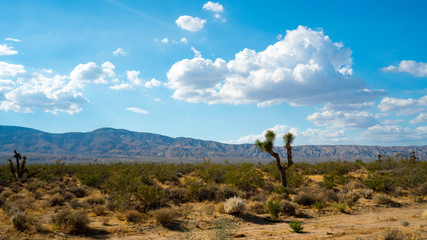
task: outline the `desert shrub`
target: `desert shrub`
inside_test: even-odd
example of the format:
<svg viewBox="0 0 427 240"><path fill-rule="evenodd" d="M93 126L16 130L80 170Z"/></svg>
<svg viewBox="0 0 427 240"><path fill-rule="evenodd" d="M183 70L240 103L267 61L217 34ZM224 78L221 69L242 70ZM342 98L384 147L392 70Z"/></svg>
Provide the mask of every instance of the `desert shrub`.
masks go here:
<svg viewBox="0 0 427 240"><path fill-rule="evenodd" d="M217 193L216 199L219 201L223 201L232 197L237 196L237 191L232 188L228 186L223 186L219 188L219 192L218 190Z"/></svg>
<svg viewBox="0 0 427 240"><path fill-rule="evenodd" d="M0 197L0 208L1 208L5 205L5 201L6 202L4 198Z"/></svg>
<svg viewBox="0 0 427 240"><path fill-rule="evenodd" d="M152 165L154 173L154 177L158 179L161 183L164 183L166 181L173 181L177 180L177 176L176 178L177 173L177 169L175 165L173 164L166 164L163 163L159 164L154 164Z"/></svg>
<svg viewBox="0 0 427 240"><path fill-rule="evenodd" d="M406 237L401 231L397 230L387 230L384 234L384 240L403 240L407 239Z"/></svg>
<svg viewBox="0 0 427 240"><path fill-rule="evenodd" d="M82 208L86 205L84 204L77 199L74 199L70 201L70 204L69 204L72 209L75 209Z"/></svg>
<svg viewBox="0 0 427 240"><path fill-rule="evenodd" d="M76 234L84 233L84 232L88 230L89 219L88 218L85 212L81 210L79 211L72 212L68 210L63 210L52 216L51 221L54 226L59 229L67 233Z"/></svg>
<svg viewBox="0 0 427 240"><path fill-rule="evenodd" d="M350 192L345 194L340 194L339 197L339 201L342 202L346 203L347 205L351 206L355 203L360 199L360 195L358 193L354 192Z"/></svg>
<svg viewBox="0 0 427 240"><path fill-rule="evenodd" d="M392 182L393 180L388 178L387 176L382 176L378 174L370 174L368 178L362 182L368 187L377 192L391 192L393 189Z"/></svg>
<svg viewBox="0 0 427 240"><path fill-rule="evenodd" d="M2 194L3 198L7 199L8 198L14 193L9 190L6 190L2 192Z"/></svg>
<svg viewBox="0 0 427 240"><path fill-rule="evenodd" d="M216 200L217 193L219 188L212 184L207 184L209 185L203 185L202 188L201 186L197 195L197 200L200 201L204 201L206 200L211 201Z"/></svg>
<svg viewBox="0 0 427 240"><path fill-rule="evenodd" d="M326 207L326 204L322 202L316 202L313 204L314 208L315 208L320 211L321 210Z"/></svg>
<svg viewBox="0 0 427 240"><path fill-rule="evenodd" d="M63 196L65 201L69 201L73 199L74 197L75 199L75 195L72 193L68 191L62 191L59 193Z"/></svg>
<svg viewBox="0 0 427 240"><path fill-rule="evenodd" d="M296 213L296 206L290 202L285 200L281 200L283 201L280 201L280 212L289 216L294 216Z"/></svg>
<svg viewBox="0 0 427 240"><path fill-rule="evenodd" d="M290 193L288 189L282 185L275 185L274 188L273 192L277 194L284 194L289 195Z"/></svg>
<svg viewBox="0 0 427 240"><path fill-rule="evenodd" d="M86 203L90 205L101 205L105 203L105 201L104 197L97 195L94 195L87 197L85 200Z"/></svg>
<svg viewBox="0 0 427 240"><path fill-rule="evenodd" d="M238 197L232 197L234 198L227 199L225 203L224 204L224 209L225 213L230 214L239 214L244 212L246 208L246 202L242 199Z"/></svg>
<svg viewBox="0 0 427 240"><path fill-rule="evenodd" d="M64 196L59 193L55 193L50 199L50 202L51 206L60 206L64 204L65 200Z"/></svg>
<svg viewBox="0 0 427 240"><path fill-rule="evenodd" d="M287 183L288 187L299 187L306 181L307 177L302 174L297 170L296 165L293 165L292 167L287 170L286 175Z"/></svg>
<svg viewBox="0 0 427 240"><path fill-rule="evenodd" d="M279 217L279 213L281 212L280 201L278 200L273 199L269 199L266 204L267 212L270 214L271 218L276 219Z"/></svg>
<svg viewBox="0 0 427 240"><path fill-rule="evenodd" d="M220 217L220 218L213 222L211 237L210 239L215 240L226 240L231 239L234 231L235 226L234 225L231 221L223 217Z"/></svg>
<svg viewBox="0 0 427 240"><path fill-rule="evenodd" d="M292 230L292 232L299 233L301 233L303 229L303 223L299 221L293 221L289 223L289 225Z"/></svg>
<svg viewBox="0 0 427 240"><path fill-rule="evenodd" d="M340 212L345 213L347 208L347 204L345 203L336 203L331 205Z"/></svg>
<svg viewBox="0 0 427 240"><path fill-rule="evenodd" d="M255 168L252 164L246 163L241 163L237 165L233 165L233 168L229 168L225 176L225 182L228 183L241 190L246 191L256 190L259 187L263 187L265 183L262 172Z"/></svg>
<svg viewBox="0 0 427 240"><path fill-rule="evenodd" d="M144 217L145 216L141 213L135 210L130 210L124 213L126 221L134 223L138 223L143 221Z"/></svg>
<svg viewBox="0 0 427 240"><path fill-rule="evenodd" d="M305 193L301 193L297 195L296 194L294 201L299 204L305 206L309 206L315 203L315 199L313 195L311 194Z"/></svg>
<svg viewBox="0 0 427 240"><path fill-rule="evenodd" d="M80 186L73 186L68 189L68 191L74 194L76 196L74 197L80 198L85 197L87 195L86 190L84 187Z"/></svg>
<svg viewBox="0 0 427 240"><path fill-rule="evenodd" d="M384 195L377 195L373 198L373 202L376 204L381 204L388 205L396 203L391 199L388 197Z"/></svg>
<svg viewBox="0 0 427 240"><path fill-rule="evenodd" d="M171 187L173 188L165 189L164 190L164 197L170 200L175 204L177 205L184 202L188 201L188 199L186 195L186 190L178 187Z"/></svg>
<svg viewBox="0 0 427 240"><path fill-rule="evenodd" d="M162 203L163 192L162 191L159 187L143 185L139 185L136 190L134 194L137 199L140 200L146 204L145 208L150 209L151 209L159 207Z"/></svg>
<svg viewBox="0 0 427 240"><path fill-rule="evenodd" d="M29 228L29 224L26 213L22 210L18 208L14 207L9 210L10 221L15 228L20 231L24 231L28 229Z"/></svg>
<svg viewBox="0 0 427 240"><path fill-rule="evenodd" d="M155 218L156 222L157 222L163 225L169 225L173 223L175 219L177 214L176 211L170 208L161 208L163 209L158 209L151 212L151 215Z"/></svg>
<svg viewBox="0 0 427 240"><path fill-rule="evenodd" d="M411 192L413 194L416 196L427 196L427 182L425 182L419 185L415 188L412 189Z"/></svg>
<svg viewBox="0 0 427 240"><path fill-rule="evenodd" d="M101 187L110 175L110 171L111 169L109 165L99 164L88 164L86 165L78 165L78 169L77 176L81 183L88 186L97 187Z"/></svg>
<svg viewBox="0 0 427 240"><path fill-rule="evenodd" d="M93 208L93 212L98 216L104 216L108 214L107 212L107 208L105 206L99 205L95 205Z"/></svg>
<svg viewBox="0 0 427 240"><path fill-rule="evenodd" d="M373 190L371 189L364 189L360 191L360 195L361 193L362 195L365 199L372 199L373 194Z"/></svg>
<svg viewBox="0 0 427 240"><path fill-rule="evenodd" d="M198 166L197 167L195 171L195 175L202 179L206 182L219 183L224 183L225 179L226 169L226 167L221 164L216 164L212 163L209 158L209 160L204 160L204 162Z"/></svg>
<svg viewBox="0 0 427 240"><path fill-rule="evenodd" d="M407 221L404 220L400 222L402 226L406 227L410 225L411 224Z"/></svg>
<svg viewBox="0 0 427 240"><path fill-rule="evenodd" d="M248 204L248 210L253 213L258 214L262 214L266 213L266 209L265 204L261 203L263 202L255 201L257 202L252 202Z"/></svg>

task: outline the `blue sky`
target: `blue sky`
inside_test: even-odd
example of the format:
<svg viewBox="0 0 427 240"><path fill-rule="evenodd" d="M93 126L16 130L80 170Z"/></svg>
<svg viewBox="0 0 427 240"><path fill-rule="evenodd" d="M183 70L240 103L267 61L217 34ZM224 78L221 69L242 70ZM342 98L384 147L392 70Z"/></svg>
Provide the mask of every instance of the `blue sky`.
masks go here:
<svg viewBox="0 0 427 240"><path fill-rule="evenodd" d="M296 134L296 144L426 145L427 141L427 2L421 1L173 1L98 0L88 1L0 1L0 124L29 127L53 133L90 131L103 127L109 127L161 134L174 137L188 137L232 143L252 143L268 129L272 129L280 135L290 131Z"/></svg>

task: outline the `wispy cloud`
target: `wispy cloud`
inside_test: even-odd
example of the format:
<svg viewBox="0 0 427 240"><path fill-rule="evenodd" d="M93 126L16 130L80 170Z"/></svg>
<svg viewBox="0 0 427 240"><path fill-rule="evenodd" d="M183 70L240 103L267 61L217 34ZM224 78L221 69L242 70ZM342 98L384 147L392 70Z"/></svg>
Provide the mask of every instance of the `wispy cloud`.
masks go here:
<svg viewBox="0 0 427 240"><path fill-rule="evenodd" d="M127 55L127 51L126 53L123 48L117 48L114 52L113 50L113 54L116 56L120 55L123 56Z"/></svg>
<svg viewBox="0 0 427 240"><path fill-rule="evenodd" d="M18 54L18 51L14 50L13 47L9 46L5 44L0 44L0 56L3 55L14 55Z"/></svg>
<svg viewBox="0 0 427 240"><path fill-rule="evenodd" d="M391 65L387 67L381 68L382 71L387 72L405 72L410 74L416 77L427 77L427 63L422 62L418 62L411 60L402 60L398 66Z"/></svg>
<svg viewBox="0 0 427 240"><path fill-rule="evenodd" d="M126 110L134 112L139 114L143 114L147 115L148 113L148 111L146 110L140 109L142 108L134 107L129 107L127 108L126 109Z"/></svg>
<svg viewBox="0 0 427 240"><path fill-rule="evenodd" d="M14 38L5 38L6 41L18 42L22 42L22 40Z"/></svg>

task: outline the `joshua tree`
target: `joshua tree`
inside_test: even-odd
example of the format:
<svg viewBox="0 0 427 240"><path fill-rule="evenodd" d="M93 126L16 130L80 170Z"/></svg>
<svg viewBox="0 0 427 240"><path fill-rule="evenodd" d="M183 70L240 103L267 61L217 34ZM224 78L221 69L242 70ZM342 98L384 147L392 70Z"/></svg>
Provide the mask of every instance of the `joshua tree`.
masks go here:
<svg viewBox="0 0 427 240"><path fill-rule="evenodd" d="M287 187L286 172L286 170L292 166L293 165L292 156L292 149L291 145L295 137L292 133L288 133L284 135L285 149L286 147L288 161L286 165L282 165L279 154L273 151L273 145L276 135L273 131L269 130L268 129L265 135L266 139L263 143L259 140L257 140L255 144L263 151L268 153L275 158L277 168L278 168L280 174L280 178L281 184L285 187Z"/></svg>
<svg viewBox="0 0 427 240"><path fill-rule="evenodd" d="M13 156L16 160L16 172L13 164L12 159L8 159L8 163L10 168L10 170L14 178L18 179L18 180L23 178L24 173L27 173L27 178L28 178L35 175L35 173L31 174L30 175L28 169L26 169L26 161L27 157L25 156L22 157L21 154L14 150L15 155ZM21 158L22 160L21 166L20 164Z"/></svg>

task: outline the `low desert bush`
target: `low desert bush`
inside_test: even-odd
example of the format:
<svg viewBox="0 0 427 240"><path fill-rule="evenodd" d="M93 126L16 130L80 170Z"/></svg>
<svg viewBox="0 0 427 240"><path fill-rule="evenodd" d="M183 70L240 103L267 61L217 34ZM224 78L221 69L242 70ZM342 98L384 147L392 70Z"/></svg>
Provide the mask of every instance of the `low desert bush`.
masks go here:
<svg viewBox="0 0 427 240"><path fill-rule="evenodd" d="M229 168L225 175L225 182L231 185L240 190L245 191L256 191L260 187L264 187L265 183L263 176L263 173L256 168L252 164L246 163L243 163L233 166L233 168Z"/></svg>
<svg viewBox="0 0 427 240"><path fill-rule="evenodd" d="M184 202L188 201L188 197L186 195L186 190L182 188L177 187L173 187L164 190L164 196L165 198L170 200L175 204L177 205Z"/></svg>
<svg viewBox="0 0 427 240"><path fill-rule="evenodd" d="M393 200L388 197L384 195L377 195L373 198L373 202L376 204L378 204L389 205L395 203Z"/></svg>
<svg viewBox="0 0 427 240"><path fill-rule="evenodd" d="M371 189L364 189L360 191L360 194L366 199L372 199L373 194L373 190Z"/></svg>
<svg viewBox="0 0 427 240"><path fill-rule="evenodd" d="M300 233L302 232L303 228L303 223L299 221L293 221L289 223L289 225L292 230L291 232Z"/></svg>
<svg viewBox="0 0 427 240"><path fill-rule="evenodd" d="M326 206L326 204L322 202L315 202L313 205L314 208L320 211L321 210L325 208Z"/></svg>
<svg viewBox="0 0 427 240"><path fill-rule="evenodd" d="M345 203L336 203L331 205L340 212L343 213L345 213L347 208L347 204Z"/></svg>
<svg viewBox="0 0 427 240"><path fill-rule="evenodd" d="M295 216L297 207L292 203L288 201L284 200L283 200L281 201L280 202L280 212L289 216Z"/></svg>
<svg viewBox="0 0 427 240"><path fill-rule="evenodd" d="M255 201L257 202L252 202L248 204L248 210L253 213L258 214L263 214L267 212L266 209L265 204L261 203L263 202Z"/></svg>
<svg viewBox="0 0 427 240"><path fill-rule="evenodd" d="M296 194L294 201L299 204L305 206L309 206L315 203L315 199L313 195L308 193L301 193L297 195Z"/></svg>
<svg viewBox="0 0 427 240"><path fill-rule="evenodd" d="M224 205L224 209L225 213L230 214L240 214L244 212L246 208L246 202L242 199L238 197L235 197L227 199Z"/></svg>
<svg viewBox="0 0 427 240"><path fill-rule="evenodd" d="M85 212L86 211L81 210L73 212L69 210L64 210L60 211L51 218L51 222L54 226L54 227L59 229L67 233L76 234L80 234L86 232L88 229L89 220Z"/></svg>
<svg viewBox="0 0 427 240"><path fill-rule="evenodd" d="M90 205L101 205L105 203L105 201L104 197L97 195L94 195L87 197L85 200L86 203Z"/></svg>
<svg viewBox="0 0 427 240"><path fill-rule="evenodd" d="M270 215L272 219L277 219L279 216L280 211L281 213L280 201L276 199L269 199L266 204L266 206L267 210Z"/></svg>
<svg viewBox="0 0 427 240"><path fill-rule="evenodd" d="M83 204L82 202L77 199L72 199L74 200L71 200L69 204L72 209L76 209L85 207L88 204Z"/></svg>
<svg viewBox="0 0 427 240"><path fill-rule="evenodd" d="M93 212L98 216L104 216L108 214L107 212L107 208L105 206L99 205L95 205L93 208Z"/></svg>
<svg viewBox="0 0 427 240"><path fill-rule="evenodd" d="M145 216L141 213L135 210L129 210L124 213L124 218L125 216L126 221L134 223L138 223L143 221L144 217Z"/></svg>
<svg viewBox="0 0 427 240"><path fill-rule="evenodd" d="M403 240L407 239L406 237L401 231L397 230L387 230L384 234L383 239L386 240Z"/></svg>
<svg viewBox="0 0 427 240"><path fill-rule="evenodd" d="M86 189L84 187L78 186L75 186L71 187L67 190L69 191L75 195L75 197L80 198L85 197L87 194Z"/></svg>
<svg viewBox="0 0 427 240"><path fill-rule="evenodd" d="M9 210L9 214L11 222L16 229L20 231L24 231L28 229L29 228L29 224L28 222L26 213L22 210L18 208L14 207Z"/></svg>
<svg viewBox="0 0 427 240"><path fill-rule="evenodd" d="M408 221L404 220L403 220L400 222L402 226L406 227L410 225L410 223Z"/></svg>
<svg viewBox="0 0 427 240"><path fill-rule="evenodd" d="M50 199L50 202L51 206L62 206L64 204L65 200L64 196L59 193L55 193Z"/></svg>
<svg viewBox="0 0 427 240"><path fill-rule="evenodd" d="M176 218L177 214L175 210L170 208L162 208L152 211L151 210L151 215L155 218L156 222L157 222L163 225L169 225L173 223Z"/></svg>

